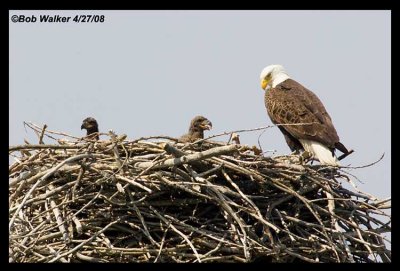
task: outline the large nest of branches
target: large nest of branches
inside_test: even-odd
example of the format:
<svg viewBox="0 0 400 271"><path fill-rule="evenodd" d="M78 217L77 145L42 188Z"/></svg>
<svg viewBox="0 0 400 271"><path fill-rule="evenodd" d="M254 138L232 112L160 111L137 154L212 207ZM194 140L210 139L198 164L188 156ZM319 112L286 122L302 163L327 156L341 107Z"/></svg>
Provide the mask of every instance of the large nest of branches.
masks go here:
<svg viewBox="0 0 400 271"><path fill-rule="evenodd" d="M382 209L390 209L390 198L382 201L361 191L343 188L342 183L352 183L352 177L341 169L304 164L297 155L265 157L257 148L208 140L187 144L178 143L174 138L160 136L131 140L111 132L103 136L104 140L96 141L89 138L78 138L31 126L41 138L38 145L27 144L9 147L9 155L17 161L9 166L9 262L263 262L391 262L391 253L385 244L383 233L391 231L391 218ZM56 140L54 144L44 144L43 136ZM55 139L61 134L65 139Z"/></svg>

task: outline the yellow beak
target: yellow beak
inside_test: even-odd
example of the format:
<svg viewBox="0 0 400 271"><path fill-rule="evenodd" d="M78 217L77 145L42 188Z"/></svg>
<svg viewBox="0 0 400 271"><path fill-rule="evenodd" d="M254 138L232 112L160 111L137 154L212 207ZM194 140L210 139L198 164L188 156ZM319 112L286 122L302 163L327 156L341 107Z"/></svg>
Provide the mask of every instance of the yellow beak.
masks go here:
<svg viewBox="0 0 400 271"><path fill-rule="evenodd" d="M262 89L266 90L265 89L267 86L269 82L268 80L264 79L263 79L261 83L261 84Z"/></svg>

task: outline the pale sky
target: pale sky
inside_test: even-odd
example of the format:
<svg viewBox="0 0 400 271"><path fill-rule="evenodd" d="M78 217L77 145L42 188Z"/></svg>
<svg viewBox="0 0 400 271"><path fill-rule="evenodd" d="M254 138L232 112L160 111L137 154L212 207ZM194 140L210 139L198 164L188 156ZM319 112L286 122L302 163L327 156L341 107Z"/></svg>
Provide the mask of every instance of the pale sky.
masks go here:
<svg viewBox="0 0 400 271"><path fill-rule="evenodd" d="M361 166L374 162L385 152L384 159L372 167L348 170L363 182L357 182L358 188L381 198L391 196L391 116L390 112L391 50L391 11L10 11L9 36L10 40L9 63L10 72L9 125L10 145L23 144L24 137L33 144L39 141L30 129L24 130L23 121L30 121L39 125L47 124L50 130L60 131L76 136L83 136L86 132L80 128L83 119L89 116L96 118L103 133L111 129L118 134L127 134L129 140L145 136L165 135L177 137L185 133L192 118L200 113L213 122L213 129L206 132L206 136L234 130L254 128L271 125L264 103L264 93L260 86L259 76L262 69L269 64L282 64L292 78L311 90L321 99L330 115L343 144L355 152L342 161L342 165ZM259 139L263 150L277 150L265 155L282 155L291 153L280 131L275 127L266 130ZM71 20L79 14L104 15L104 23L76 23ZM69 23L39 23L40 15L72 16ZM242 144L256 145L261 131L240 134ZM11 15L37 16L35 23L11 23ZM220 137L213 140L227 140L227 137ZM55 143L47 139L46 143Z"/></svg>

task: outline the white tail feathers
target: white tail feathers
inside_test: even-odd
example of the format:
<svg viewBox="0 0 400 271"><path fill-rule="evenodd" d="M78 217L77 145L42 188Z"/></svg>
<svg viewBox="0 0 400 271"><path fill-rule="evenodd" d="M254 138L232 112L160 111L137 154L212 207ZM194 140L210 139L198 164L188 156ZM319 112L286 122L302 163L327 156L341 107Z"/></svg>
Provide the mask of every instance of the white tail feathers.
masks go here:
<svg viewBox="0 0 400 271"><path fill-rule="evenodd" d="M307 140L303 139L299 139L306 152L307 151L313 155L313 157L318 159L322 165L340 166L339 160L333 155L331 150L320 143L315 141Z"/></svg>

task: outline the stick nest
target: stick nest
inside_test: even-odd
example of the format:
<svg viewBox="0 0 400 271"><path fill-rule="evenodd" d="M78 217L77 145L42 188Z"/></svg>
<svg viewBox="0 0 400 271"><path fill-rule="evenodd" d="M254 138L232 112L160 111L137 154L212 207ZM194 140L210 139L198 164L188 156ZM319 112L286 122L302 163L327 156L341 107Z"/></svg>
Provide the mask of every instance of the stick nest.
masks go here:
<svg viewBox="0 0 400 271"><path fill-rule="evenodd" d="M229 144L207 140L189 144L177 143L174 138L160 136L128 141L125 136L118 136L110 131L106 140L97 141L89 139L56 140L57 144L45 145L42 140L43 136L54 138L54 133L42 130L39 145L26 144L9 148L9 153L17 161L9 166L9 262L263 262L391 262L391 252L385 246L383 233L391 231L391 218L382 209L390 209L390 199L381 200L360 191L350 191L342 186L342 182L351 182L351 178L340 169L300 163L297 155L266 157L246 145Z"/></svg>

